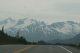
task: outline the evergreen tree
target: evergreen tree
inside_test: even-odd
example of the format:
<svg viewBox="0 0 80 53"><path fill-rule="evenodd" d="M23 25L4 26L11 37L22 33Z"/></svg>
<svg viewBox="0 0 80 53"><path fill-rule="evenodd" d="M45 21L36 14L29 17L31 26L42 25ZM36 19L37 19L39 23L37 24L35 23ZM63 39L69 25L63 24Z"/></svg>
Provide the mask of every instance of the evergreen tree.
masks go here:
<svg viewBox="0 0 80 53"><path fill-rule="evenodd" d="M19 38L19 32L18 30L16 37L17 38Z"/></svg>
<svg viewBox="0 0 80 53"><path fill-rule="evenodd" d="M4 33L4 25L2 28L2 32Z"/></svg>

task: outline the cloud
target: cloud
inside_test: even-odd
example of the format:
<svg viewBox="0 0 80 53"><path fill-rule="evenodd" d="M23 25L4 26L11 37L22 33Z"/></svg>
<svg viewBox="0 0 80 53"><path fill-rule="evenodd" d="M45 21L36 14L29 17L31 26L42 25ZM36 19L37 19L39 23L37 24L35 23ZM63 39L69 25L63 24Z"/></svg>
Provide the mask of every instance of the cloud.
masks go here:
<svg viewBox="0 0 80 53"><path fill-rule="evenodd" d="M80 0L0 0L0 17L1 19L7 17L17 17L21 18L26 17L33 18L41 20L45 20L49 22L63 21L64 19L64 21L68 20L79 21L80 17L79 19L80 15L80 9L79 11L80 7L79 4L80 6ZM77 17L79 18L76 18Z"/></svg>

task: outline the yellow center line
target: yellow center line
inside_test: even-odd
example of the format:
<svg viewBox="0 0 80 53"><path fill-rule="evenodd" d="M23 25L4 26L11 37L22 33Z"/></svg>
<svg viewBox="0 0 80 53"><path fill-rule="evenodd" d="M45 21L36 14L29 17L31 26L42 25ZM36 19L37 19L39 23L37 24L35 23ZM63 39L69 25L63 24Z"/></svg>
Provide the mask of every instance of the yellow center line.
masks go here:
<svg viewBox="0 0 80 53"><path fill-rule="evenodd" d="M14 53L19 53L29 49L34 46L32 45L27 47L26 47L13 52Z"/></svg>

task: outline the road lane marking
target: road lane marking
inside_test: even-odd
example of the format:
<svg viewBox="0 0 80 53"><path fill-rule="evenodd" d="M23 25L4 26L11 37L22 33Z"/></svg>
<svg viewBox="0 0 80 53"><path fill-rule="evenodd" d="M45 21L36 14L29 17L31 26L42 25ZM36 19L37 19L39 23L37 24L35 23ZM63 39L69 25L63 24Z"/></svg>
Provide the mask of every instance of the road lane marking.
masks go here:
<svg viewBox="0 0 80 53"><path fill-rule="evenodd" d="M61 48L67 51L67 52L72 53L71 51L62 46L58 46Z"/></svg>
<svg viewBox="0 0 80 53"><path fill-rule="evenodd" d="M33 47L33 45L28 47L27 47L17 50L14 52L12 53L19 53L29 49Z"/></svg>

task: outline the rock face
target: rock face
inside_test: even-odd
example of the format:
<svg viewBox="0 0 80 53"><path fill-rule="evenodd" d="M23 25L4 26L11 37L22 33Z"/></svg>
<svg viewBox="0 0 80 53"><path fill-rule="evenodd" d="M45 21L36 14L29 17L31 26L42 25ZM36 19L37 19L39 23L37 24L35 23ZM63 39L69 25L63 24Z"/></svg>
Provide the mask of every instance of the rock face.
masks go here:
<svg viewBox="0 0 80 53"><path fill-rule="evenodd" d="M12 18L10 18L0 21L0 28L2 28L3 24L5 28L5 32L9 34L9 35L16 36L17 32L19 31L20 36L22 36L26 38L26 40L31 41L40 41L38 40L50 41L58 39L62 40L69 39L75 37L78 33L79 35L80 29L80 24L72 21L60 22L53 23L49 25L43 21L39 21L32 19L26 19L28 18L20 19L16 20Z"/></svg>

